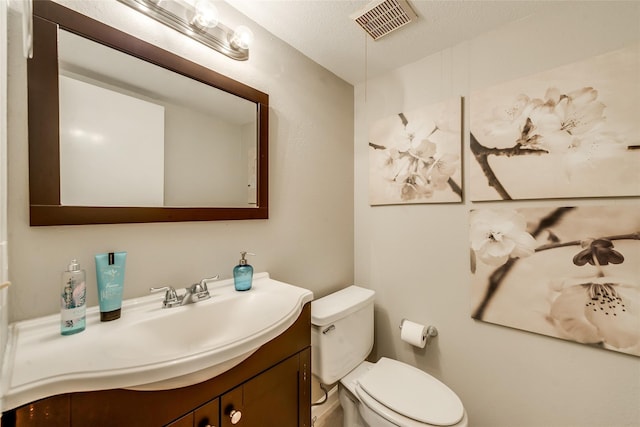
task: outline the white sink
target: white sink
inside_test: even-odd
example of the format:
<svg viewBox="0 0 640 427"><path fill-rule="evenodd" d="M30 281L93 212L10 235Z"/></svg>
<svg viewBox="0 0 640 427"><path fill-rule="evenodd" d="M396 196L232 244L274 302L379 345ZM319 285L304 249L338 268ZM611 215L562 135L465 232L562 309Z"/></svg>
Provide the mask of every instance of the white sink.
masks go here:
<svg viewBox="0 0 640 427"><path fill-rule="evenodd" d="M308 290L271 279L267 272L254 275L252 290L236 293L232 279L209 283L210 299L180 307L162 309L163 295L156 294L123 302L122 318L109 322L100 322L98 307L87 309L87 329L81 333L69 336L61 336L59 330L59 314L12 324L9 329L9 337L2 372L2 410L8 410L41 398L62 393L117 388L144 390L159 390L186 386L200 382L226 371L244 360L266 343L279 335L295 322L306 303L312 300L313 294Z"/></svg>

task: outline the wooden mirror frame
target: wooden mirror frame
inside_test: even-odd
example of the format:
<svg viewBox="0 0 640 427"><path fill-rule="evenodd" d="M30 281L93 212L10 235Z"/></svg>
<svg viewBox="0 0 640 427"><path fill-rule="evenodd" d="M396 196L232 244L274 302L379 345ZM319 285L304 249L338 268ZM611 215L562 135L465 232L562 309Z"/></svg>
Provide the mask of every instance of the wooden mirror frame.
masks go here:
<svg viewBox="0 0 640 427"><path fill-rule="evenodd" d="M268 117L269 103L267 94L106 25L49 0L34 1L33 44L33 58L28 60L28 106L30 222L31 226L194 221L268 219ZM57 27L86 38L253 102L257 104L258 126L257 185L257 207L115 207L73 206L61 205L60 197L59 105Z"/></svg>

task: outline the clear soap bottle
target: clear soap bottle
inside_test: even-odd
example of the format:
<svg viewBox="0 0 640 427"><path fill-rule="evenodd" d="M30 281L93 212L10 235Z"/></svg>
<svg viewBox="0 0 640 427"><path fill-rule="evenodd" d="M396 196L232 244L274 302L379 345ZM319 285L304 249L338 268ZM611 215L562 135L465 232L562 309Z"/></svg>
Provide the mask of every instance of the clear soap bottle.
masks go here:
<svg viewBox="0 0 640 427"><path fill-rule="evenodd" d="M246 291L251 289L252 283L253 271L253 267L247 263L246 255L254 255L256 254L245 252L241 252L241 259L239 260L239 264L235 266L233 270L234 284L236 291Z"/></svg>
<svg viewBox="0 0 640 427"><path fill-rule="evenodd" d="M81 269L79 264L74 258L68 266L67 270L62 273L61 312L61 335L69 335L84 331L86 324L86 275L84 270Z"/></svg>

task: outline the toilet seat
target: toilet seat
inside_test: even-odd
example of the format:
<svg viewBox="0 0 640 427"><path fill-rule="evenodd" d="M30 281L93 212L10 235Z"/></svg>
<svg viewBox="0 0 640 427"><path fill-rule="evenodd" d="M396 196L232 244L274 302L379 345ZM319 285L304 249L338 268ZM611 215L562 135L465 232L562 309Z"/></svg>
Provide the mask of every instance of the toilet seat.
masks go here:
<svg viewBox="0 0 640 427"><path fill-rule="evenodd" d="M370 423L372 422L367 415L367 411L373 413L375 417L381 418L390 425L408 427L428 427L429 425L404 416L391 410L387 407L378 402L370 396L358 385L356 387L356 393L361 405L360 410L362 417Z"/></svg>
<svg viewBox="0 0 640 427"><path fill-rule="evenodd" d="M404 363L389 358L381 358L371 369L359 378L356 388L356 393L363 403L384 418L394 423L408 427L429 425L442 426L451 426L460 422L464 415L464 408L458 396L444 384L425 372Z"/></svg>

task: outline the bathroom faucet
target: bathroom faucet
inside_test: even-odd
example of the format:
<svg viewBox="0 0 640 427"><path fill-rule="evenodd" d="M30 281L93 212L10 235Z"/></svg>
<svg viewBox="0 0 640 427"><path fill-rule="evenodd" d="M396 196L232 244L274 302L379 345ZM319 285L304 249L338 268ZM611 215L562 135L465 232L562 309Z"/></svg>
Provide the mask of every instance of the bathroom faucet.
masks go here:
<svg viewBox="0 0 640 427"><path fill-rule="evenodd" d="M171 286L167 286L156 288L150 288L150 292L155 292L166 291L164 300L163 301L163 308L170 308L180 306L205 300L210 298L210 294L207 287L207 282L217 280L219 275L209 278L205 278L185 289L185 291L182 295L178 295L176 289Z"/></svg>

